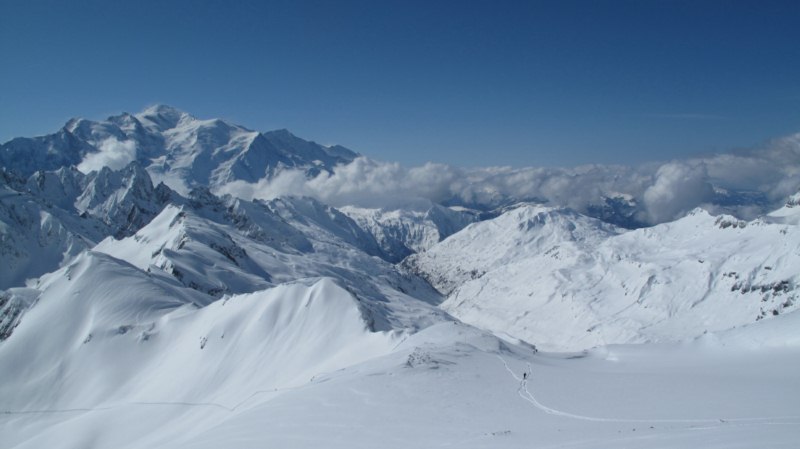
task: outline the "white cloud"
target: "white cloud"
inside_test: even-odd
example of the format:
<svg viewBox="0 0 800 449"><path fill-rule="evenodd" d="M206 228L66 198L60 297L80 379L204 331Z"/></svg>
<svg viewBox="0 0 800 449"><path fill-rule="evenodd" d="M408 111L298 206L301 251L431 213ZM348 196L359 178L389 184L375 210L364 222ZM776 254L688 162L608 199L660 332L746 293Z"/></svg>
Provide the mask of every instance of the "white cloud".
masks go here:
<svg viewBox="0 0 800 449"><path fill-rule="evenodd" d="M651 223L657 223L675 219L701 204L711 201L714 195L713 187L708 183L708 175L705 165L701 163L694 165L682 162L672 162L661 166L656 173L654 183L646 189L643 195L645 210Z"/></svg>
<svg viewBox="0 0 800 449"><path fill-rule="evenodd" d="M349 164L338 166L333 174L324 172L310 179L301 170L286 170L269 180L264 179L252 184L239 181L227 184L218 191L249 199L254 198L268 199L284 195L311 196L334 206L353 205L365 207L398 207L420 199L436 202L453 201L468 205L496 206L511 199L528 200L535 199L585 212L589 206L602 204L605 197L623 194L636 200L639 208L638 219L654 224L673 219L696 207L710 205L715 195L712 185L734 191L759 191L770 203L767 207L777 206L800 187L800 135L779 140L761 149L738 154L728 153L707 157L634 167L601 165L589 165L570 168L527 168L493 167L466 169L448 165L429 163L418 167L406 168L396 163L381 162L359 157ZM745 217L764 211L764 204L734 204L713 210L740 213Z"/></svg>
<svg viewBox="0 0 800 449"><path fill-rule="evenodd" d="M112 137L103 141L99 147L97 152L93 153L87 154L83 160L77 167L81 172L86 173L97 171L106 166L113 170L118 170L125 167L136 158L136 143L132 140L120 141Z"/></svg>

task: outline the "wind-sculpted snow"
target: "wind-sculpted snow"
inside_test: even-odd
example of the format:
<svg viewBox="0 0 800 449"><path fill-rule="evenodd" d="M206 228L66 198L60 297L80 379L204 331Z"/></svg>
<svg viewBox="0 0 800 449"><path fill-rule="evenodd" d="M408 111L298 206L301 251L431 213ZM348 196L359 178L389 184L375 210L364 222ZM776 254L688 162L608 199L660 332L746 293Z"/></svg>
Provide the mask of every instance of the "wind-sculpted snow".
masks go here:
<svg viewBox="0 0 800 449"><path fill-rule="evenodd" d="M400 334L370 332L354 296L329 278L297 282L246 295L230 296L212 303L214 298L184 287L168 278L148 274L104 254L88 253L66 268L42 279L38 287L41 295L1 347L0 390L4 410L86 409L122 402L216 403L224 409L232 409L258 390L269 391L302 385L318 373L330 371L388 352ZM30 352L30 341L36 341L36 351Z"/></svg>
<svg viewBox="0 0 800 449"><path fill-rule="evenodd" d="M798 224L772 223L767 219L745 222L726 215L715 217L699 209L681 220L649 228L624 232L570 211L525 206L490 221L474 224L423 253L412 256L406 264L449 297L441 307L463 321L516 336L546 349L577 350L598 345L685 339L746 324L797 310L800 299L798 267L800 263Z"/></svg>

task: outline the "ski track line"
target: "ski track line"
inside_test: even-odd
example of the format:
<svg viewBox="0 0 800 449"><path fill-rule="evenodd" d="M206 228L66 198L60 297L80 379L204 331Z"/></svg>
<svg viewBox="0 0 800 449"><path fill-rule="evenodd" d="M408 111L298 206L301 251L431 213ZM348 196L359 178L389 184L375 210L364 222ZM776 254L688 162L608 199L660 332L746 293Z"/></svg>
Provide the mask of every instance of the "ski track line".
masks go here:
<svg viewBox="0 0 800 449"><path fill-rule="evenodd" d="M580 420L596 422L635 423L678 423L713 424L719 425L729 423L766 423L777 420L797 420L800 416L784 416L752 418L742 418L700 419L661 419L607 418L575 414L551 408L540 403L532 393L527 389L527 380L522 379L510 368L505 360L500 355L496 355L513 378L521 384L517 391L520 397L530 403L535 407L551 415Z"/></svg>
<svg viewBox="0 0 800 449"><path fill-rule="evenodd" d="M47 409L40 410L0 411L0 415L20 415L43 414L73 413L88 412L105 411L128 406L173 406L196 407L212 407L221 409L230 412L234 412L247 402L259 395L267 393L275 393L280 391L293 390L301 387L286 387L286 388L267 390L259 390L254 392L242 400L232 407L227 406L219 403L209 402L162 401L140 401L126 402L114 405L89 408Z"/></svg>

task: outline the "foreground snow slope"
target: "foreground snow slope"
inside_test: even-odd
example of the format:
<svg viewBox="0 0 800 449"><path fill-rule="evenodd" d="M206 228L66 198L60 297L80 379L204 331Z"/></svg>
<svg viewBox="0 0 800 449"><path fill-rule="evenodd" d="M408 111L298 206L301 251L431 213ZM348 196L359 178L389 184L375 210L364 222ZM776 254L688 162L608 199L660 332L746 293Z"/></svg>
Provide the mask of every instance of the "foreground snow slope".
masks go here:
<svg viewBox="0 0 800 449"><path fill-rule="evenodd" d="M602 344L676 340L694 337L709 331L722 330L797 310L800 292L796 289L800 281L800 230L791 220L766 218L747 223L728 216L715 217L700 209L674 222L626 232L568 210L523 206L495 219L470 226L427 251L413 256L406 263L449 297L441 306L452 315L477 326L511 334L549 350L578 350Z"/></svg>
<svg viewBox="0 0 800 449"><path fill-rule="evenodd" d="M800 372L796 318L787 326L793 329L791 342L753 350L747 348L754 340L775 339L774 324L798 314L760 323L733 334L708 335L695 343L603 347L581 354L548 354L513 345L464 324L443 323L397 341L398 335L365 333L344 294L336 301L336 286L324 283L318 287L289 287L282 294L300 293L294 306L289 296L245 296L204 312L190 311L161 325L153 338L140 342L128 334L82 344L74 352L114 347L118 350L104 361L121 364L128 376L169 383L180 377L184 384L163 389L136 381L134 389L123 388L107 402L79 396L56 407L8 409L0 417L5 447L125 448L308 447L353 448L389 447L569 447L588 448L633 447L647 449L685 447L726 448L791 448L800 436L800 415L795 408L800 392L791 386ZM341 319L343 336L320 334L332 320L314 321L319 311ZM165 340L184 347L156 363L139 366L136 362L167 348ZM93 379L108 368L90 364L81 371ZM324 363L325 357L343 353L349 365ZM240 314L246 302L258 300L257 313ZM199 335L208 336L205 349L200 349ZM522 372L531 373L527 382L522 382ZM131 355L119 350L135 346ZM225 338L217 338L224 326Z"/></svg>
<svg viewBox="0 0 800 449"><path fill-rule="evenodd" d="M274 288L210 303L212 298L184 287L171 279L151 276L121 261L99 253L87 253L66 268L42 279L40 296L8 339L0 345L0 394L3 410L56 410L105 408L123 404L177 403L213 404L223 410L231 410L260 390L266 392L305 384L316 374L338 369L389 352L401 334L397 332L371 332L353 295L328 278L284 284ZM19 442L8 429L3 432L4 447ZM166 420L182 416L173 409L161 418ZM30 343L36 341L36 350L32 352Z"/></svg>

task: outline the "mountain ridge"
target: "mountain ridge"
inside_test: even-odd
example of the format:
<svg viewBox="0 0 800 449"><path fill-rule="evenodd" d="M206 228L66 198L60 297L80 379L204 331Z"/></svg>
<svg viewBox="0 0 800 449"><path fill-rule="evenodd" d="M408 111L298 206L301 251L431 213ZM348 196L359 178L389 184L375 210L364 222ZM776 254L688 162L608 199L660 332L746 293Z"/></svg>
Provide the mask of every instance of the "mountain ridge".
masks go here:
<svg viewBox="0 0 800 449"><path fill-rule="evenodd" d="M202 120L168 105L154 105L137 114L123 113L98 122L79 118L70 119L57 133L31 138L16 138L0 145L0 165L27 178L38 170L52 171L64 167L77 166L86 172L98 169L104 164L116 169L136 160L159 182L163 181L173 189L185 194L194 187L201 186L215 187L236 180L255 182L267 175L285 168L306 169L310 175L332 170L335 165L352 161L358 154L339 145L328 147L304 140L284 129L265 132L253 131L220 119Z"/></svg>

